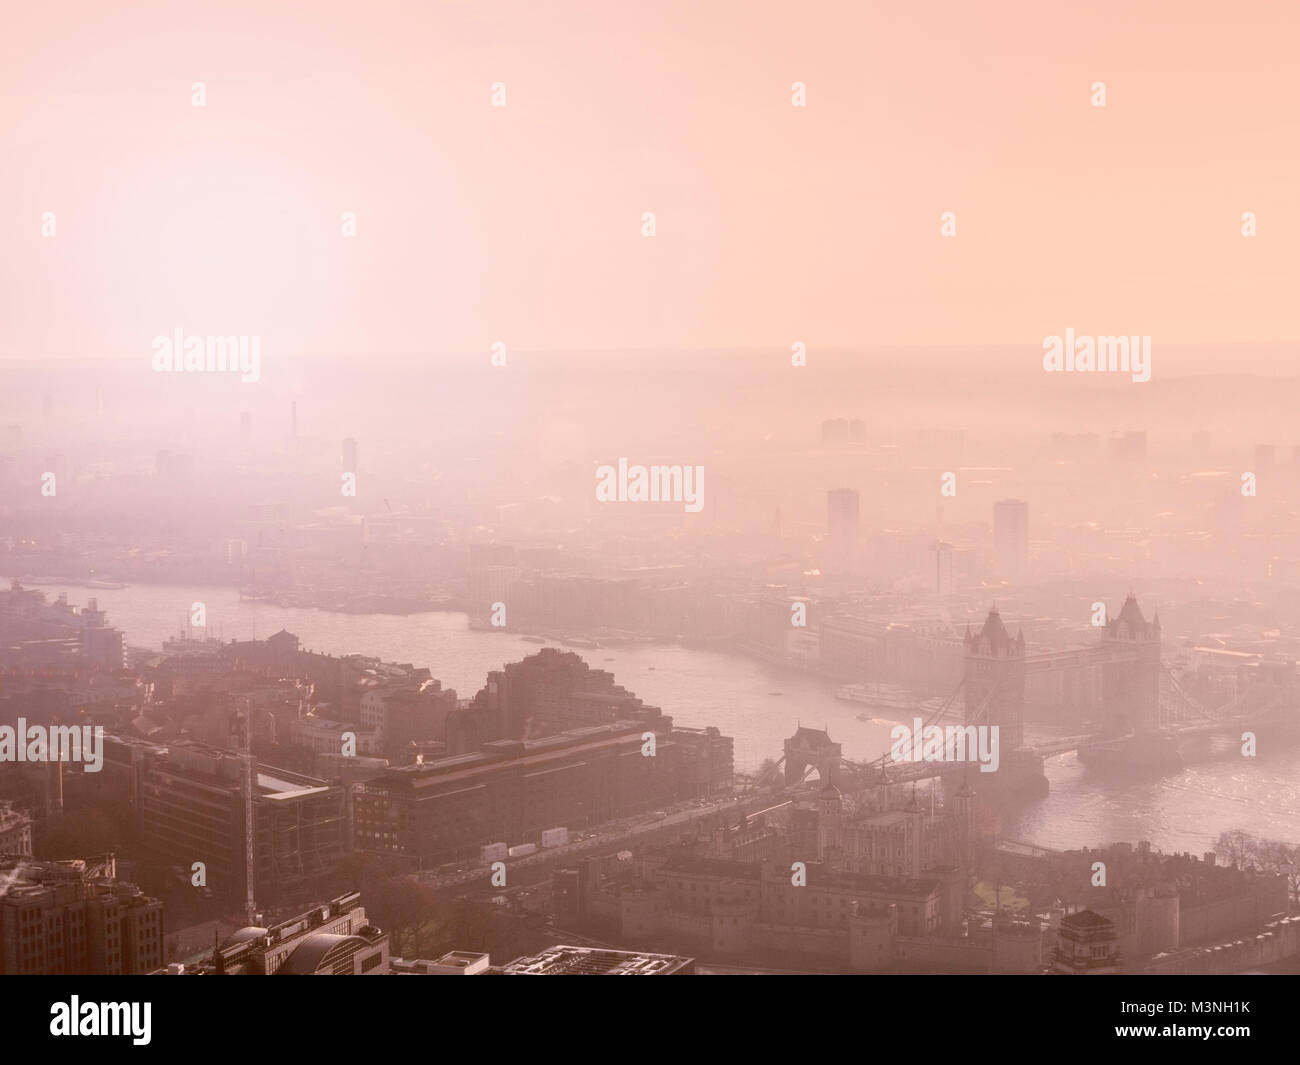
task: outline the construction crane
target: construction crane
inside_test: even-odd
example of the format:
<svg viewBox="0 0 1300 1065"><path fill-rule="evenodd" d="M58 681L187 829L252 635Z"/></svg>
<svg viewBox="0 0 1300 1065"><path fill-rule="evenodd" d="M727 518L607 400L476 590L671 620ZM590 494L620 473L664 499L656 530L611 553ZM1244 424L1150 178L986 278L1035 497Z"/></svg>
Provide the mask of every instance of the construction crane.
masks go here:
<svg viewBox="0 0 1300 1065"><path fill-rule="evenodd" d="M251 729L246 700L244 710L236 712L232 727L243 762L242 789L244 804L244 830L245 852L244 856L246 891L246 922L248 926L255 926L257 909L254 896L255 878L255 851L253 793L255 771L254 758L251 749Z"/></svg>

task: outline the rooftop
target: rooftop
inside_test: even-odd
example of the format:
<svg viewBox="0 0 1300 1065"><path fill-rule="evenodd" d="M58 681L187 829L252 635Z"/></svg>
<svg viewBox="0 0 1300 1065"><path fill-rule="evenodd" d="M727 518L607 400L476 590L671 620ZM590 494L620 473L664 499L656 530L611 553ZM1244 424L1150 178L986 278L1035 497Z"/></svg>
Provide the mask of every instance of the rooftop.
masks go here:
<svg viewBox="0 0 1300 1065"><path fill-rule="evenodd" d="M601 949L562 945L556 945L530 957L522 957L505 965L502 970L503 975L656 975L691 974L694 970L694 960L688 957Z"/></svg>

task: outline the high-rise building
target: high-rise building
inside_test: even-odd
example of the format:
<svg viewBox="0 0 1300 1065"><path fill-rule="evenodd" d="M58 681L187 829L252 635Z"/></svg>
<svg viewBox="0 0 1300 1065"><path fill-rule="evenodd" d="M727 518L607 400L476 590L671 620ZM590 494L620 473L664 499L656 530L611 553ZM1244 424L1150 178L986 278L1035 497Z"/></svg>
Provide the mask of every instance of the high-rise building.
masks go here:
<svg viewBox="0 0 1300 1065"><path fill-rule="evenodd" d="M939 596L951 596L955 590L954 571L954 556L952 544L940 540L936 541L932 549L934 568L932 579L932 590Z"/></svg>
<svg viewBox="0 0 1300 1065"><path fill-rule="evenodd" d="M847 576L854 572L855 554L859 528L860 502L858 493L850 488L828 491L828 535L825 570L828 576Z"/></svg>
<svg viewBox="0 0 1300 1065"><path fill-rule="evenodd" d="M8 885L0 901L0 974L38 974L137 975L152 971L161 964L163 939L162 903L141 893L135 885L116 880L116 862L111 854L94 859L54 862L9 855L0 856L0 880Z"/></svg>
<svg viewBox="0 0 1300 1065"><path fill-rule="evenodd" d="M1022 500L1006 499L994 504L994 554L999 575L1014 583L1024 580L1028 572L1028 504Z"/></svg>
<svg viewBox="0 0 1300 1065"><path fill-rule="evenodd" d="M1132 464L1139 464L1145 462L1147 453L1147 430L1136 430L1112 433L1108 439L1108 455L1114 461Z"/></svg>
<svg viewBox="0 0 1300 1065"><path fill-rule="evenodd" d="M205 862L208 886L221 896L242 897L246 892L245 808L242 790L243 761L236 752L181 739L166 746L148 748L136 768L134 797L143 852L154 862L187 869L196 860ZM346 800L343 788L303 774L258 764L254 785L255 885L259 902L301 889L332 871L347 849Z"/></svg>
<svg viewBox="0 0 1300 1065"><path fill-rule="evenodd" d="M358 446L357 440L349 437L342 440L342 472L357 473Z"/></svg>

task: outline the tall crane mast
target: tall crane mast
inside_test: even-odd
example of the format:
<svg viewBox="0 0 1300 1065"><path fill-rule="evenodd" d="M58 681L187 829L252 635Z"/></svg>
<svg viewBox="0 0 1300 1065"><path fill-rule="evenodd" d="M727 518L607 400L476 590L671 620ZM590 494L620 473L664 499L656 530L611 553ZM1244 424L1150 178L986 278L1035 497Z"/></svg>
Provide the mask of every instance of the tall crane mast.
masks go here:
<svg viewBox="0 0 1300 1065"><path fill-rule="evenodd" d="M254 896L255 882L255 849L253 791L255 771L254 758L251 748L251 726L249 718L247 700L242 711L235 714L234 729L243 764L242 785L244 804L244 832L245 852L244 857L246 889L246 923L250 926L255 925L257 909Z"/></svg>

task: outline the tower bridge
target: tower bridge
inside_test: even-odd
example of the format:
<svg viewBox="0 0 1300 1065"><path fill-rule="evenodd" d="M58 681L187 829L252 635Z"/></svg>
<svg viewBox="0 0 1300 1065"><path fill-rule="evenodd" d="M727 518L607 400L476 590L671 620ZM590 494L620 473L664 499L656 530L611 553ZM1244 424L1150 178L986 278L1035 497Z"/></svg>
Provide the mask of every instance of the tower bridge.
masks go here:
<svg viewBox="0 0 1300 1065"><path fill-rule="evenodd" d="M1026 656L1023 632L1011 636L994 605L978 633L965 632L963 678L942 705L924 720L923 728L950 726L961 695L961 726L997 725L1001 758L996 773L971 772L972 764L941 761L893 762L889 753L866 763L847 759L826 731L801 727L787 742L782 760L787 785L798 785L816 767L823 781L849 777L881 783L901 783L956 774L999 792L1047 791L1043 759L1076 750L1081 761L1092 767L1137 770L1182 768L1181 748L1198 736L1231 735L1277 727L1290 729L1296 721L1292 684L1259 684L1218 707L1208 708L1190 695L1161 661L1161 630L1158 614L1147 622L1131 592L1119 612L1106 626L1099 642L1083 648ZM1096 702L1093 730L1027 746L1023 740L1027 679L1046 676L1058 683L1073 683Z"/></svg>

